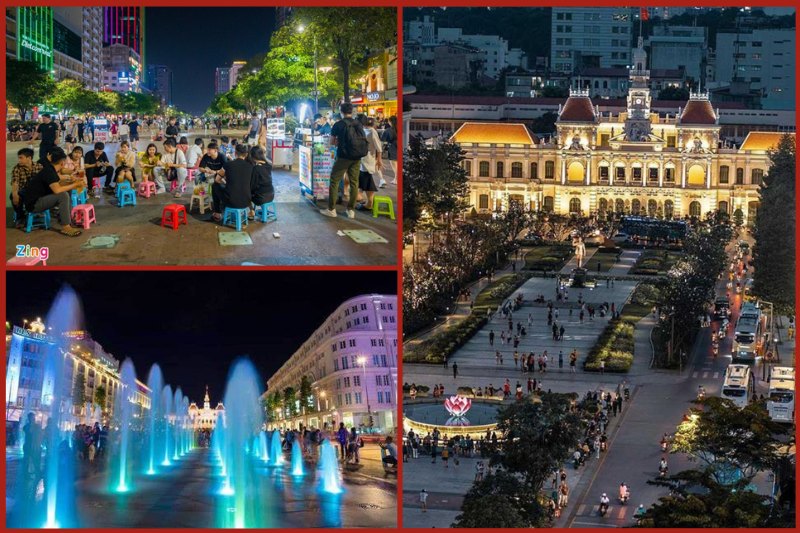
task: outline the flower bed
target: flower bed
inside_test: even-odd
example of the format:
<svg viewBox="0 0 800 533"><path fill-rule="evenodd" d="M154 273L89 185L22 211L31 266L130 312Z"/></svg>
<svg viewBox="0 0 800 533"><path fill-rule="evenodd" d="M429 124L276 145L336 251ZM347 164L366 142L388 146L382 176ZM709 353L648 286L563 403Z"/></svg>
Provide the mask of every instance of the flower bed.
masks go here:
<svg viewBox="0 0 800 533"><path fill-rule="evenodd" d="M423 341L412 348L404 351L403 361L407 362L441 364L448 357L467 342L477 331L489 322L484 312L480 317L478 313L474 313L455 325L446 329Z"/></svg>
<svg viewBox="0 0 800 533"><path fill-rule="evenodd" d="M600 371L600 361L605 361L605 371L612 372L628 372L633 362L634 342L633 338L634 324L616 317L610 321L595 345L590 351L584 363L584 371Z"/></svg>

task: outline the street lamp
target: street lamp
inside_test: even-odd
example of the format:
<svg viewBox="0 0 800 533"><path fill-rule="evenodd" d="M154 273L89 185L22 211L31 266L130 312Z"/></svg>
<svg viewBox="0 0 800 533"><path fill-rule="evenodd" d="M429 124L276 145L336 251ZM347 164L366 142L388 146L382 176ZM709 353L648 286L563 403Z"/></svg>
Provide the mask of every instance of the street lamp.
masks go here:
<svg viewBox="0 0 800 533"><path fill-rule="evenodd" d="M369 400L367 384L366 379L366 373L365 369L366 361L366 357L361 356L357 358L357 363L362 366L363 381L362 385L367 403L368 409L368 415L372 416L371 415L371 408Z"/></svg>

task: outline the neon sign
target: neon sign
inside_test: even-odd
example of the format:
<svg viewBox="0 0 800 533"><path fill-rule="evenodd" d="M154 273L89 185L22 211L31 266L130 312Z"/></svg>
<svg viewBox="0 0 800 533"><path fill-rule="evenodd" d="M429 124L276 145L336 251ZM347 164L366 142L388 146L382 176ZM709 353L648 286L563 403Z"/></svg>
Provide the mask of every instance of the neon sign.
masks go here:
<svg viewBox="0 0 800 533"><path fill-rule="evenodd" d="M49 58L52 57L52 51L47 48L45 44L31 40L28 36L23 35L21 39L20 46L28 49L35 53L41 54Z"/></svg>

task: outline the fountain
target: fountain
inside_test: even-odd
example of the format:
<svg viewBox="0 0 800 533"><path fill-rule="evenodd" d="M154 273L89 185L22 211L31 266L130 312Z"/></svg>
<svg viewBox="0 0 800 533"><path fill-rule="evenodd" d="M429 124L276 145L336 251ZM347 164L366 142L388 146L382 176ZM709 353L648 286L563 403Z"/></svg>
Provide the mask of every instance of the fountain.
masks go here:
<svg viewBox="0 0 800 533"><path fill-rule="evenodd" d="M171 466L170 455L171 444L170 425L169 418L172 413L172 409L171 405L172 399L172 390L170 385L165 385L161 394L161 408L160 413L162 416L161 425L163 428L163 460L161 463L162 466Z"/></svg>
<svg viewBox="0 0 800 533"><path fill-rule="evenodd" d="M261 394L260 379L252 363L246 359L239 359L234 364L229 374L224 398L226 409L224 421L223 446L223 460L226 471L224 486L232 494L230 503L226 504L232 513L231 522L225 526L238 528L261 526L262 498L260 494L262 485L255 470L255 463L246 452L247 445L253 442L253 437L264 424L264 413L259 402Z"/></svg>
<svg viewBox="0 0 800 533"><path fill-rule="evenodd" d="M302 451L298 440L295 438L292 446L291 461L291 474L294 476L304 476L304 469Z"/></svg>
<svg viewBox="0 0 800 533"><path fill-rule="evenodd" d="M177 387L174 392L171 415L170 419L172 439L172 461L178 461L182 452L180 450L181 442L180 438L181 428L179 421L181 414L180 409L183 404L183 396L181 387Z"/></svg>
<svg viewBox="0 0 800 533"><path fill-rule="evenodd" d="M117 468L112 478L111 485L112 490L121 493L128 492L131 488L131 469L132 463L130 449L131 425L133 421L134 397L136 390L136 377L134 365L130 359L126 359L122 365L120 374L122 385L115 397L115 406L114 410L115 420L119 433L119 444L114 451L115 456L112 464Z"/></svg>
<svg viewBox="0 0 800 533"><path fill-rule="evenodd" d="M267 433L263 430L259 432L259 437L260 457L264 463L268 463L269 459L269 454L267 440L268 442Z"/></svg>
<svg viewBox="0 0 800 533"><path fill-rule="evenodd" d="M283 460L281 438L280 433L276 428L272 434L270 456L270 466L279 466L283 464Z"/></svg>
<svg viewBox="0 0 800 533"><path fill-rule="evenodd" d="M188 418L189 398L184 396L182 403L182 405L180 417L182 433L182 442L181 455L185 455L191 451L192 446L191 430L192 430L190 422Z"/></svg>
<svg viewBox="0 0 800 533"><path fill-rule="evenodd" d="M336 450L326 438L320 446L320 456L318 468L318 473L321 491L328 494L338 494L342 492L341 483L341 475Z"/></svg>
<svg viewBox="0 0 800 533"><path fill-rule="evenodd" d="M149 444L147 448L147 455L145 463L147 466L146 474L151 475L156 474L156 468L158 451L157 440L160 418L162 414L160 406L159 396L163 386L163 376L160 367L155 363L151 368L148 377L147 385L151 392L151 405L148 413L148 438Z"/></svg>

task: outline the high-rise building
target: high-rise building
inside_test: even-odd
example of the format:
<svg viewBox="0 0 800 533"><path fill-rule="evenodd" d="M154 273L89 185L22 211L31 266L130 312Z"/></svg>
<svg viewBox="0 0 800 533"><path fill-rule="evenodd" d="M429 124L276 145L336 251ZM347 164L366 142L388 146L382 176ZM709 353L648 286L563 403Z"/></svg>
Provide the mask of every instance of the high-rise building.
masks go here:
<svg viewBox="0 0 800 533"><path fill-rule="evenodd" d="M83 80L87 88L91 90L100 90L102 87L103 69L102 59L103 39L103 8L99 7L83 7L82 28L82 48Z"/></svg>
<svg viewBox="0 0 800 533"><path fill-rule="evenodd" d="M653 27L653 35L648 38L646 45L649 45L651 70L664 69L676 69L683 70L688 78L705 85L705 66L708 49L707 36L707 28L694 26L668 26L658 25Z"/></svg>
<svg viewBox="0 0 800 533"><path fill-rule="evenodd" d="M310 427L333 429L343 422L346 427L359 427L363 430L390 435L397 426L397 295L360 295L343 302L273 376L268 379L266 397L277 394L282 397L287 387L299 392L301 382L306 380L310 383L311 397L299 398L297 408L283 408L271 413L270 427L296 427L300 424Z"/></svg>
<svg viewBox="0 0 800 533"><path fill-rule="evenodd" d="M560 8L554 7L552 11L551 30L551 69L560 72L575 72L587 67L604 67L627 68L631 65L633 14L632 8L580 8L570 7Z"/></svg>
<svg viewBox="0 0 800 533"><path fill-rule="evenodd" d="M34 62L42 69L49 72L53 71L54 62L53 43L53 7L19 7L6 9L7 25L7 54L17 59Z"/></svg>
<svg viewBox="0 0 800 533"><path fill-rule="evenodd" d="M229 81L231 89L235 87L238 82L239 73L244 66L246 65L246 61L237 60L239 61L234 61L232 65L229 70Z"/></svg>
<svg viewBox="0 0 800 533"><path fill-rule="evenodd" d="M716 64L715 81L717 85L730 86L727 96L732 99L736 95L732 94L737 85L748 84L747 90L757 91L761 93L760 103L763 109L795 109L795 53L796 29L791 29L763 29L741 30L737 32L718 32L716 38ZM715 90L713 98L720 93Z"/></svg>
<svg viewBox="0 0 800 533"><path fill-rule="evenodd" d="M231 86L230 81L230 67L217 67L215 71L215 94L219 94L224 93L230 90Z"/></svg>
<svg viewBox="0 0 800 533"><path fill-rule="evenodd" d="M79 8L53 7L53 28L54 76L56 80L67 78L83 81L84 77L83 70L83 10Z"/></svg>
<svg viewBox="0 0 800 533"><path fill-rule="evenodd" d="M141 65L139 55L131 48L123 44L112 44L103 48L103 88L117 92L140 92L142 83Z"/></svg>
<svg viewBox="0 0 800 533"><path fill-rule="evenodd" d="M103 7L103 13L104 35L103 40L105 46L116 44L123 44L131 48L138 55L140 64L145 65L145 7Z"/></svg>
<svg viewBox="0 0 800 533"><path fill-rule="evenodd" d="M173 77L173 72L171 68L165 65L147 65L147 77L149 89L163 101L166 105L172 105Z"/></svg>

